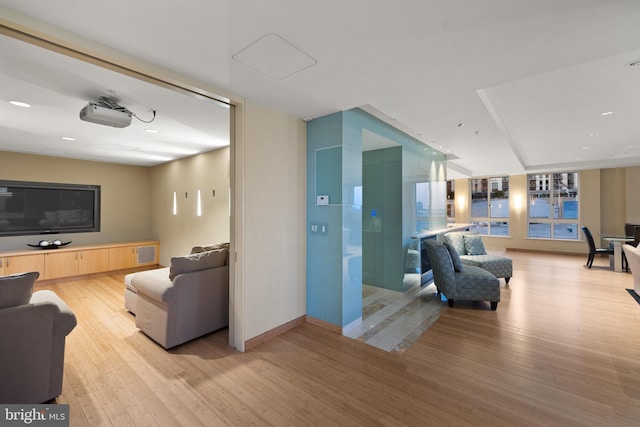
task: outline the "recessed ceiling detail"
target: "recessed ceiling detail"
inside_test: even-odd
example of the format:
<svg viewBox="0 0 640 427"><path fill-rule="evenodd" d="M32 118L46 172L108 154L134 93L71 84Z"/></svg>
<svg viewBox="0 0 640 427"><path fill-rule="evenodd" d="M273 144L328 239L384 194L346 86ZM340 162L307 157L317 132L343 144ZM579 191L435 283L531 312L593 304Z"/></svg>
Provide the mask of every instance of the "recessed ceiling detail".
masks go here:
<svg viewBox="0 0 640 427"><path fill-rule="evenodd" d="M234 60L264 75L277 80L281 80L317 64L317 60L289 42L277 34L270 33L262 37L232 56Z"/></svg>

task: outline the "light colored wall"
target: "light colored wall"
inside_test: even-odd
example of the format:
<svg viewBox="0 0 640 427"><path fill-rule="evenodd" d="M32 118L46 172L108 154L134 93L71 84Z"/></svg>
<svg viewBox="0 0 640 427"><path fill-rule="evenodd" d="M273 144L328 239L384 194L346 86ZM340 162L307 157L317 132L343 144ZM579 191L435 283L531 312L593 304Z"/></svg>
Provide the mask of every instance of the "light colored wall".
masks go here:
<svg viewBox="0 0 640 427"><path fill-rule="evenodd" d="M152 209L151 224L152 234L162 242L160 261L162 265L169 266L171 257L187 254L194 245L202 245L211 243L228 242L230 238L229 197L230 175L230 151L228 147L151 168L151 203ZM196 216L197 189L201 189L202 201L202 216ZM173 215L173 191L177 194L177 215Z"/></svg>
<svg viewBox="0 0 640 427"><path fill-rule="evenodd" d="M601 169L601 203L600 207L601 213L601 228L602 235L622 235L624 231L624 225L626 221L626 212L627 208L626 195L626 168L617 168L613 169Z"/></svg>
<svg viewBox="0 0 640 427"><path fill-rule="evenodd" d="M640 185L640 166L630 167L626 168L626 186L625 190L626 212L626 222L636 224L640 224L640 189L638 188Z"/></svg>
<svg viewBox="0 0 640 427"><path fill-rule="evenodd" d="M500 237L482 236L487 248L494 250L503 250L508 248L556 252L577 253L584 253L589 252L580 230L578 241L569 241L534 239L527 238L527 175L511 175L510 180L510 237ZM605 234L601 232L602 221L601 214L601 169L579 171L579 204L581 225L585 225L590 228L597 245L599 241L603 247L606 243L601 241L601 236ZM465 209L460 209L457 199L456 204L456 222L463 223L470 223L470 204L469 179L456 179L456 198L465 197ZM520 211L516 207L516 201L519 197L521 201Z"/></svg>
<svg viewBox="0 0 640 427"><path fill-rule="evenodd" d="M306 311L305 269L306 249L305 231L306 167L306 127L303 121L290 115L249 102L244 103L244 139L243 190L244 204L244 241L239 243L244 249L243 269L244 287L243 292L244 332L245 341L304 315Z"/></svg>
<svg viewBox="0 0 640 427"><path fill-rule="evenodd" d="M455 179L455 223L467 224L470 223L470 179Z"/></svg>
<svg viewBox="0 0 640 427"><path fill-rule="evenodd" d="M8 152L0 152L0 179L12 180L101 185L101 231L94 233L72 233L55 235L64 241L72 241L72 245L151 239L156 238L151 231L149 220L150 214L150 192L151 184L149 168L123 165ZM27 249L27 243L35 244L41 239L40 234L31 236L20 236L0 237L0 250Z"/></svg>

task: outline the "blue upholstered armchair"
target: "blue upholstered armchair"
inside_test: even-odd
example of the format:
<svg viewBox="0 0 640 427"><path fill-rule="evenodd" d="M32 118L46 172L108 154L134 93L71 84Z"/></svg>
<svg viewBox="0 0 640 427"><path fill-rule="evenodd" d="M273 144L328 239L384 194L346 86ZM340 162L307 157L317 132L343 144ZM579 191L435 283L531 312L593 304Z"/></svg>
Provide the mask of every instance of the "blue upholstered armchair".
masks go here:
<svg viewBox="0 0 640 427"><path fill-rule="evenodd" d="M441 292L447 297L449 306L453 308L454 300L490 301L492 311L497 309L497 305L500 300L500 283L498 278L488 271L476 266L468 265L462 263L458 254L452 245L440 243L434 240L423 240L433 272L434 282L439 292Z"/></svg>
<svg viewBox="0 0 640 427"><path fill-rule="evenodd" d="M485 249L480 235L476 232L464 231L466 232L451 232L444 235L445 242L454 247L460 256L463 264L479 267L489 271L498 278L505 278L506 283L508 283L513 274L512 260L507 257L498 255L488 254Z"/></svg>

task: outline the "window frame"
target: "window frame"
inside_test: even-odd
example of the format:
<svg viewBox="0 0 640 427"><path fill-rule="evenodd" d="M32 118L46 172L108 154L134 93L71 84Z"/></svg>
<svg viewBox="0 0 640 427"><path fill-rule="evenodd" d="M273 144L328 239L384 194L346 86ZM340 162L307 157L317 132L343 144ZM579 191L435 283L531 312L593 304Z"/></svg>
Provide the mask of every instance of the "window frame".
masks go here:
<svg viewBox="0 0 640 427"><path fill-rule="evenodd" d="M511 237L511 217L510 194L510 176L505 175L501 176L495 176L480 178L473 178L469 181L471 186L470 193L470 223L483 235L490 237L499 237L506 238ZM473 216L473 210L474 194L477 194L473 190L475 186L473 181L486 180L486 184L487 216ZM492 215L492 193L494 193L492 184L494 180L499 180L500 184L495 192L499 191L506 194L506 216L497 217ZM501 223L507 227L507 234L492 234L492 223ZM477 228L479 224L486 224L486 234ZM503 187L506 180L506 191Z"/></svg>
<svg viewBox="0 0 640 427"><path fill-rule="evenodd" d="M581 237L579 231L581 224L580 191L580 175L579 171L562 171L558 172L536 173L527 174L527 218L526 225L527 231L526 235L528 239L564 241L580 241ZM569 194L573 193L576 209L576 217L561 217L556 217L557 202L560 198L560 190L556 188L556 184L561 180L554 180L554 175L563 175L567 174L567 184L570 180L568 175L574 175L574 186L567 190ZM534 200L533 194L539 191L548 191L549 195L549 211L547 217L531 216L532 201ZM544 224L548 224L549 230L549 237L531 236L531 223ZM558 226L567 225L575 226L575 230L569 230L575 237L556 237L556 231ZM533 176L538 180L542 177L543 184L548 189L532 189L530 184ZM536 201L543 198L535 197Z"/></svg>

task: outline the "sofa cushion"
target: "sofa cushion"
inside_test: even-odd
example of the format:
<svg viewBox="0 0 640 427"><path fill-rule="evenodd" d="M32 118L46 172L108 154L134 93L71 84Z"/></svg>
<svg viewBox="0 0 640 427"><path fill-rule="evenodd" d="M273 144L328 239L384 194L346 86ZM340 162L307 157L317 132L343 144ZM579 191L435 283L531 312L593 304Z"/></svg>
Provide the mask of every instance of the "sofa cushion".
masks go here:
<svg viewBox="0 0 640 427"><path fill-rule="evenodd" d="M450 244L446 242L444 242L444 246L448 249L453 265L455 272L459 272L463 271L463 263L460 257L460 256L454 247Z"/></svg>
<svg viewBox="0 0 640 427"><path fill-rule="evenodd" d="M463 235L465 250L467 255L485 255L486 253L482 240L480 235Z"/></svg>
<svg viewBox="0 0 640 427"><path fill-rule="evenodd" d="M23 305L29 303L33 292L33 285L39 276L39 272L29 272L27 273L22 273L1 277L0 278L0 309Z"/></svg>
<svg viewBox="0 0 640 427"><path fill-rule="evenodd" d="M510 258L503 256L486 254L488 255L477 255L471 256L467 255L460 258L465 265L473 265L484 269L490 272L497 277L511 278L513 272L512 261Z"/></svg>
<svg viewBox="0 0 640 427"><path fill-rule="evenodd" d="M219 243L192 247L191 252L189 253L194 254L199 253L216 250L224 249L228 250L229 248L229 242L225 242L223 243Z"/></svg>
<svg viewBox="0 0 640 427"><path fill-rule="evenodd" d="M220 267L224 265L229 251L225 249L218 249L220 250L209 251L188 255L189 256L172 257L171 262L169 278L172 280L179 274L206 269Z"/></svg>

